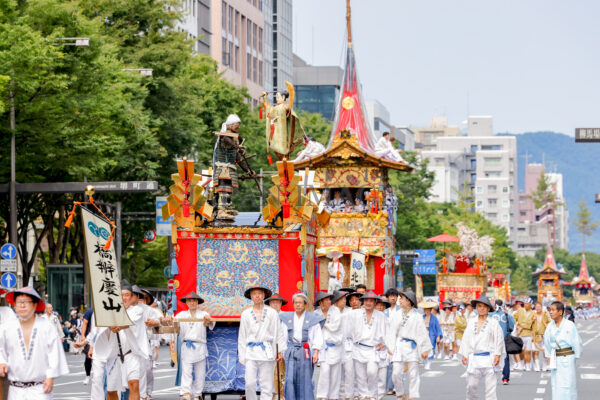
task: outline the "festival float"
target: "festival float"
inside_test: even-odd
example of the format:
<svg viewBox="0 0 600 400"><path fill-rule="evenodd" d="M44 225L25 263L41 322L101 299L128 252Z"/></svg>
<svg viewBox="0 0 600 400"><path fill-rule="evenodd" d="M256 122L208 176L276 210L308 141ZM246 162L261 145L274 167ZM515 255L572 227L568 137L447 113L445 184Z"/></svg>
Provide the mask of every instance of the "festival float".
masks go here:
<svg viewBox="0 0 600 400"><path fill-rule="evenodd" d="M378 151L378 144L367 123L361 95L352 40L349 0L347 6L347 43L344 76L332 131L327 149L306 159L295 160L296 169L304 169L303 178L311 181L306 183L311 187L310 198L331 212L328 226L319 229L316 250L319 261L319 287L326 289L331 275L330 265L340 263L343 267L343 273L335 276L341 280L340 285L346 287L364 284L376 293L383 293L386 288L394 285L393 272L395 213L397 201L388 186L388 170L408 172L414 170L399 155Z"/></svg>
<svg viewBox="0 0 600 400"><path fill-rule="evenodd" d="M576 306L591 306L596 303L596 299L594 295L594 290L597 285L595 278L589 275L585 258L585 254L583 252L579 275L573 278L572 282L564 282L563 284L567 286L573 286L573 298Z"/></svg>
<svg viewBox="0 0 600 400"><path fill-rule="evenodd" d="M237 361L237 336L242 311L252 303L244 297L245 288L261 284L289 299L295 292L304 291L313 302L315 290L315 264L318 218L326 222L326 212L318 213L316 205L310 202L297 186L301 178L295 174L293 163L277 162L278 174L273 177L273 186L270 190L267 205L261 212L239 213L231 203L231 196L237 186L237 179L253 179L255 175L247 163L241 166L247 175L238 178L235 168L240 165L240 152L245 154L241 159L246 160L245 151L241 146L230 147L221 138L238 138L227 129L222 129L218 136L213 167L205 174L195 174L193 161L185 159L177 161L178 173L171 175L174 183L170 188L171 192L163 209L164 219L174 215L171 238L174 250L174 260L166 272L172 280L172 289L169 294L170 313L175 314L188 308L179 299L193 291L198 292L205 301L200 307L217 321L217 326L207 335L208 357L205 393L239 392L244 390L244 369ZM160 333L177 333L177 324L172 327L160 327ZM287 305L283 310L292 311L291 305ZM225 148L225 157L222 153L221 145Z"/></svg>
<svg viewBox="0 0 600 400"><path fill-rule="evenodd" d="M487 272L487 297L493 299L498 299L504 302L508 302L511 298L511 288L510 283L507 278L506 274L500 273L493 273Z"/></svg>
<svg viewBox="0 0 600 400"><path fill-rule="evenodd" d="M536 271L532 273L533 276L537 276L537 288L538 286L537 297L538 301L542 303L545 307L550 305L554 301L563 301L563 293L561 285L562 276L566 274L566 272L561 265L557 265L553 255L552 249L548 249L544 264L545 265L540 265Z"/></svg>
<svg viewBox="0 0 600 400"><path fill-rule="evenodd" d="M449 299L456 303L461 301L467 303L477 298L482 294L487 292L487 263L484 261L492 255L492 246L493 238L486 236L479 237L475 230L467 227L463 222L457 224L460 243L462 250L456 257L454 270L450 270L446 257L441 260L442 272L437 275L439 298L440 302Z"/></svg>

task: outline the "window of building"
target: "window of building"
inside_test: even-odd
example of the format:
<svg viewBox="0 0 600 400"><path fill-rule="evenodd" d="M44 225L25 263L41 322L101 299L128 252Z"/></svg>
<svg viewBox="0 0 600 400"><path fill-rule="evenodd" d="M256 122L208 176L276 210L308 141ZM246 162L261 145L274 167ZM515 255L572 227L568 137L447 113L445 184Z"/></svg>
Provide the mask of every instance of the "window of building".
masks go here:
<svg viewBox="0 0 600 400"><path fill-rule="evenodd" d="M509 188L506 186L504 186L502 190L503 193L507 193L509 192Z"/></svg>
<svg viewBox="0 0 600 400"><path fill-rule="evenodd" d="M226 30L227 26L227 5L225 1L222 1L222 30Z"/></svg>
<svg viewBox="0 0 600 400"><path fill-rule="evenodd" d="M476 202L476 207L479 208L483 207L483 201L480 200Z"/></svg>
<svg viewBox="0 0 600 400"><path fill-rule="evenodd" d="M261 55L263 52L263 30L262 28L258 28L258 51Z"/></svg>
<svg viewBox="0 0 600 400"><path fill-rule="evenodd" d="M483 193L483 187L481 186L477 186L476 189L476 193L480 193L479 194Z"/></svg>
<svg viewBox="0 0 600 400"><path fill-rule="evenodd" d="M240 33L239 24L240 14L237 10L235 13L234 27L235 25L234 34L235 38L239 38Z"/></svg>
<svg viewBox="0 0 600 400"><path fill-rule="evenodd" d="M502 220L504 221L508 221L509 219L509 215L507 214L503 214L502 216Z"/></svg>
<svg viewBox="0 0 600 400"><path fill-rule="evenodd" d="M379 130L380 126L379 120L375 120L374 123L374 130L377 131Z"/></svg>
<svg viewBox="0 0 600 400"><path fill-rule="evenodd" d="M472 159L470 160L471 168L472 169L476 169L476 159Z"/></svg>
<svg viewBox="0 0 600 400"><path fill-rule="evenodd" d="M488 205L492 207L498 206L497 205L497 199L495 198L489 198L488 201Z"/></svg>
<svg viewBox="0 0 600 400"><path fill-rule="evenodd" d="M502 145L482 145L481 148L481 150L502 150Z"/></svg>
<svg viewBox="0 0 600 400"><path fill-rule="evenodd" d="M252 57L250 52L248 52L247 55L246 63L247 69L247 79L250 80L252 79Z"/></svg>
<svg viewBox="0 0 600 400"><path fill-rule="evenodd" d="M258 69L259 77L259 82L258 82L261 87L264 83L263 82L263 69L264 71L263 61L259 61L259 71Z"/></svg>
<svg viewBox="0 0 600 400"><path fill-rule="evenodd" d="M470 177L471 179L470 183L471 181L471 183L475 183L476 179L476 173L471 173Z"/></svg>
<svg viewBox="0 0 600 400"><path fill-rule="evenodd" d="M505 208L509 208L509 200L505 199L502 202L502 207Z"/></svg>
<svg viewBox="0 0 600 400"><path fill-rule="evenodd" d="M253 49L257 50L257 26L254 22L252 25L253 30L252 41L252 45Z"/></svg>
<svg viewBox="0 0 600 400"><path fill-rule="evenodd" d="M496 219L497 217L497 213L491 212L493 213L487 213L487 218L490 219Z"/></svg>
<svg viewBox="0 0 600 400"><path fill-rule="evenodd" d="M524 211L520 211L520 216L524 216L522 217L526 216L526 212Z"/></svg>
<svg viewBox="0 0 600 400"><path fill-rule="evenodd" d="M257 74L258 70L257 59L256 57L253 57L253 80L254 82L258 82L258 78Z"/></svg>
<svg viewBox="0 0 600 400"><path fill-rule="evenodd" d="M228 32L232 34L233 34L233 19L234 11L232 6L229 6L228 9Z"/></svg>
<svg viewBox="0 0 600 400"><path fill-rule="evenodd" d="M228 43L227 45L227 40L226 38L222 38L222 65L227 66L229 65L229 58L227 53Z"/></svg>
<svg viewBox="0 0 600 400"><path fill-rule="evenodd" d="M476 152L478 150L478 146L476 145L471 145L471 150L472 152Z"/></svg>
<svg viewBox="0 0 600 400"><path fill-rule="evenodd" d="M496 193L497 191L497 185L488 185L487 188L488 192L491 193Z"/></svg>
<svg viewBox="0 0 600 400"><path fill-rule="evenodd" d="M239 46L235 46L234 59L234 64L235 72L239 72Z"/></svg>
<svg viewBox="0 0 600 400"><path fill-rule="evenodd" d="M493 167L500 166L501 164L501 158L499 157L487 157L485 158L484 159L484 166L487 167Z"/></svg>
<svg viewBox="0 0 600 400"><path fill-rule="evenodd" d="M251 47L252 33L252 22L249 20L247 20L246 25L247 29L246 36L246 44L248 51L249 51Z"/></svg>
<svg viewBox="0 0 600 400"><path fill-rule="evenodd" d="M486 177L500 177L500 171L488 171L484 172L485 176Z"/></svg>

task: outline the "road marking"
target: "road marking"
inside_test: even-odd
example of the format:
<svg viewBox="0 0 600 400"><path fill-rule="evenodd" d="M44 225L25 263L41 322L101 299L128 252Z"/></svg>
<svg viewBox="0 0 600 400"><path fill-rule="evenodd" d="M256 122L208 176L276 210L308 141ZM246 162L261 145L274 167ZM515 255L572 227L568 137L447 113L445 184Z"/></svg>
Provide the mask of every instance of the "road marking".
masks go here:
<svg viewBox="0 0 600 400"><path fill-rule="evenodd" d="M510 375L513 377L520 377L524 374L521 372L515 371L511 371Z"/></svg>
<svg viewBox="0 0 600 400"><path fill-rule="evenodd" d="M546 385L548 381L546 380L540 380L540 383L538 384L542 385Z"/></svg>
<svg viewBox="0 0 600 400"><path fill-rule="evenodd" d="M600 374L581 374L581 379L592 379L597 380L595 379L600 379Z"/></svg>
<svg viewBox="0 0 600 400"><path fill-rule="evenodd" d="M585 346L597 338L600 337L600 334L597 334L597 335L589 339L585 342L584 341L583 346Z"/></svg>
<svg viewBox="0 0 600 400"><path fill-rule="evenodd" d="M443 371L427 371L420 375L423 377L438 377L443 375L446 373Z"/></svg>
<svg viewBox="0 0 600 400"><path fill-rule="evenodd" d="M540 394L544 394L546 389L544 388L537 388L537 389L536 393Z"/></svg>
<svg viewBox="0 0 600 400"><path fill-rule="evenodd" d="M543 372L541 375L542 378L546 378L551 376L551 373L549 372Z"/></svg>

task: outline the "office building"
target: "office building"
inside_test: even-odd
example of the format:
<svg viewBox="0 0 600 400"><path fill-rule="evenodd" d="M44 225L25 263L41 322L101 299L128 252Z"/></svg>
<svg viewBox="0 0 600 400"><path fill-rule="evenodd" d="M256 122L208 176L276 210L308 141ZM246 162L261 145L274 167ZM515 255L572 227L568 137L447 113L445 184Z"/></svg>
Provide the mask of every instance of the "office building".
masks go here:
<svg viewBox="0 0 600 400"><path fill-rule="evenodd" d="M401 126L396 126L393 131L393 135L396 139L397 143L396 147L404 151L415 151L415 145L416 147L415 139L416 133L412 128Z"/></svg>
<svg viewBox="0 0 600 400"><path fill-rule="evenodd" d="M273 91L287 90L285 83L287 81L293 83L293 67L294 59L292 43L293 35L293 26L292 22L293 14L292 0L269 0L272 6L272 17L271 21L272 41L272 68L271 79ZM267 14L265 11L265 27L268 23Z"/></svg>
<svg viewBox="0 0 600 400"><path fill-rule="evenodd" d="M562 173L547 173L543 164L527 164L525 171L525 192L519 194L517 240L517 254L524 256L534 256L538 250L550 244L554 247L568 249L569 238L568 233L568 213L563 193ZM538 182L542 174L546 175L552 191L555 193L558 205L553 208L543 208L537 209L530 196L537 190Z"/></svg>
<svg viewBox="0 0 600 400"><path fill-rule="evenodd" d="M469 118L469 127L474 126L468 136L436 136L435 150L422 150L421 155L429 160L431 169L436 172L436 180L430 201L456 201L460 193L470 193L466 200L474 202L475 211L479 212L492 222L505 228L514 248L516 244L517 210L517 159L516 138L511 136L492 136L491 131L491 118L485 117ZM473 136L478 133L482 136Z"/></svg>
<svg viewBox="0 0 600 400"><path fill-rule="evenodd" d="M374 137L378 140L384 132L393 132L393 125L389 122L390 118L390 114L386 107L377 100L368 100L364 103L368 121L367 122Z"/></svg>
<svg viewBox="0 0 600 400"><path fill-rule="evenodd" d="M182 13L182 20L178 22L175 28L178 31L187 33L187 38L194 41L193 50L198 53L211 54L211 38L213 31L211 21L211 0L181 0L179 11Z"/></svg>
<svg viewBox="0 0 600 400"><path fill-rule="evenodd" d="M343 74L343 70L338 66L313 66L308 64L295 54L294 56L293 81L296 93L295 103L295 107L300 110L304 110L313 113L321 113L328 121L333 121L335 116L336 102L338 100Z"/></svg>
<svg viewBox="0 0 600 400"><path fill-rule="evenodd" d="M429 127L409 127L414 132L415 148L418 151L435 150L437 138L449 136L463 136L458 126L449 126L446 117L438 117L432 117Z"/></svg>

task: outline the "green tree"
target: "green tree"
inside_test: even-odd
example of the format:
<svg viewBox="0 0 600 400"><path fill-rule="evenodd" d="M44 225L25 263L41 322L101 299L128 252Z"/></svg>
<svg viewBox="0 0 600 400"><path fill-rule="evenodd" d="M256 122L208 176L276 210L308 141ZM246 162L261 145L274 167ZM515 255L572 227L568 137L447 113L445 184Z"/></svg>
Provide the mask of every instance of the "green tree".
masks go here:
<svg viewBox="0 0 600 400"><path fill-rule="evenodd" d="M585 253L585 249L586 237L592 236L593 232L598 228L600 221L593 221L591 217L591 211L587 207L586 202L584 198L582 198L578 205L579 208L577 214L577 219L573 222L578 232L582 234L582 252Z"/></svg>
<svg viewBox="0 0 600 400"><path fill-rule="evenodd" d="M548 246L555 247L555 236L551 235L550 227L551 221L555 224L555 216L553 215L555 210L561 203L557 198L556 192L553 188L545 171L542 171L538 180L536 190L527 196L528 198L532 200L537 210L547 210L548 215L546 221ZM553 217L549 217L552 213Z"/></svg>

